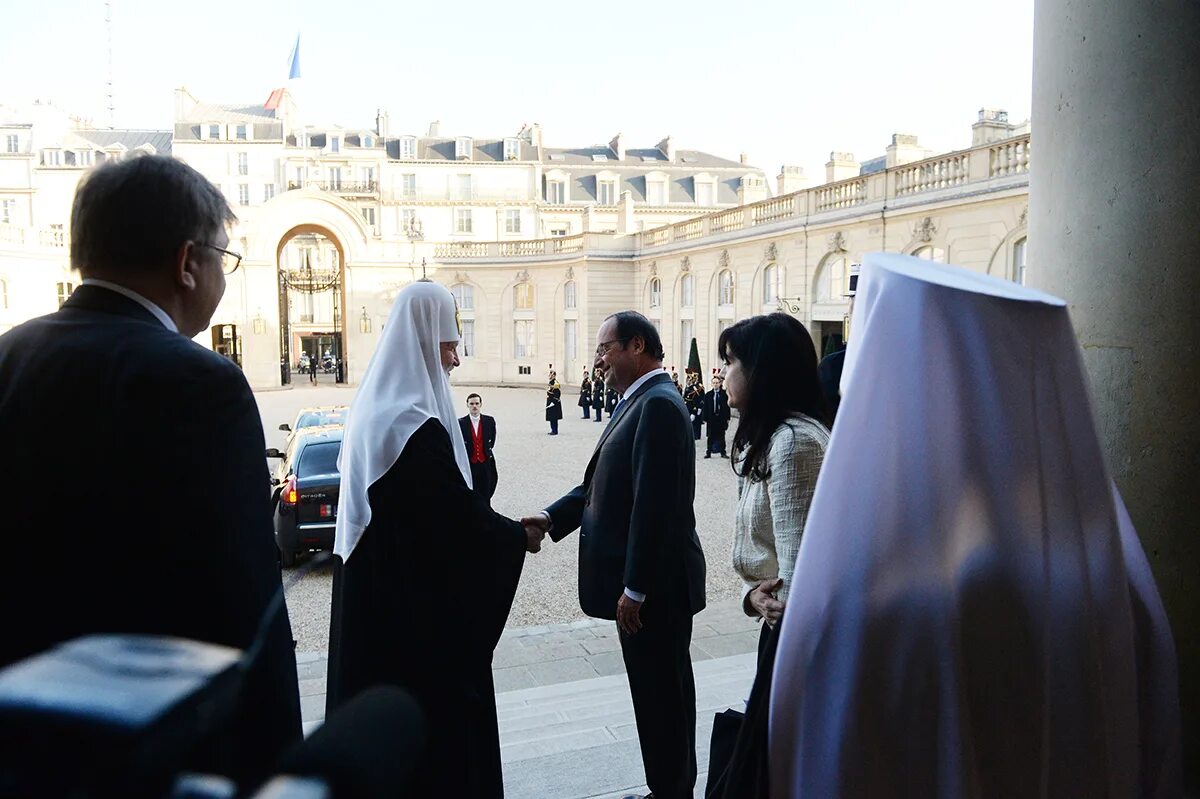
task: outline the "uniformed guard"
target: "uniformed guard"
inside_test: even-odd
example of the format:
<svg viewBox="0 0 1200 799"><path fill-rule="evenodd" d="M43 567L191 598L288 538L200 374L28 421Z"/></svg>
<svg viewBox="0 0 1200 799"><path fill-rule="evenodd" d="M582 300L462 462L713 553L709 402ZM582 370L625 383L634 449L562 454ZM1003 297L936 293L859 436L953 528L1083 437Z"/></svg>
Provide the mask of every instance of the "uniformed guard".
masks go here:
<svg viewBox="0 0 1200 799"><path fill-rule="evenodd" d="M562 418L561 395L561 386L555 378L555 373L551 371L551 381L548 386L546 397L545 418L550 424L550 435L558 435L558 422Z"/></svg>
<svg viewBox="0 0 1200 799"><path fill-rule="evenodd" d="M601 371L597 369L594 373L592 381L591 406L595 412L594 422L601 422L605 405L605 382Z"/></svg>
<svg viewBox="0 0 1200 799"><path fill-rule="evenodd" d="M592 384L590 372L585 369L581 379L579 399L577 404L583 410L582 419L591 419L591 398Z"/></svg>

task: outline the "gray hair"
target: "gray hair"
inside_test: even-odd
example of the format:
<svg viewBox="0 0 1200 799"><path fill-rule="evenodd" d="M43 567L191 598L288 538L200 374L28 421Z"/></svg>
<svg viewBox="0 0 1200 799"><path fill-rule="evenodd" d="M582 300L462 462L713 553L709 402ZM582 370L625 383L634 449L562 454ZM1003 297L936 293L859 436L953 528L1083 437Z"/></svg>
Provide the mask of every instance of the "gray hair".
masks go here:
<svg viewBox="0 0 1200 799"><path fill-rule="evenodd" d="M85 276L94 271L131 274L155 271L171 261L185 242L211 243L224 226L235 221L236 217L220 190L192 167L167 156L147 155L119 162L108 162L92 170L78 186L72 207L70 259L72 266Z"/></svg>

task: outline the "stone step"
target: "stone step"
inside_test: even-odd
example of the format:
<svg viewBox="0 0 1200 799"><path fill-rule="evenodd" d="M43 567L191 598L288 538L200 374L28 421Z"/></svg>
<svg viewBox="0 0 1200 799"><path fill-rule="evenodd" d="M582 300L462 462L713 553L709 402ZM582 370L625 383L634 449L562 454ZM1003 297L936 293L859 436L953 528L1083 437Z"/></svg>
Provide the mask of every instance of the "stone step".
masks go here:
<svg viewBox="0 0 1200 799"><path fill-rule="evenodd" d="M510 799L545 799L549 797L579 799L617 799L630 793L645 793L644 775L627 681L623 674L502 693L497 700L506 796ZM699 774L696 796L702 796L707 771L708 747L714 714L730 707L740 708L749 691L756 665L756 655L750 653L693 663L697 692L697 757Z"/></svg>

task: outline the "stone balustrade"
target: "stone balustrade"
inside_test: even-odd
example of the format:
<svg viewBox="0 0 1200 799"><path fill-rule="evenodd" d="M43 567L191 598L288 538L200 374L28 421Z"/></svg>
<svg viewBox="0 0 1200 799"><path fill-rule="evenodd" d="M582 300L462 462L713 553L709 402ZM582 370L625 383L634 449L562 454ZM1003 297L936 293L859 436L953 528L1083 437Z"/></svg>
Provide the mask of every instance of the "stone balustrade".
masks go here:
<svg viewBox="0 0 1200 799"><path fill-rule="evenodd" d="M816 189L815 211L819 212L831 210L850 208L857 205L863 204L866 200L867 177L857 177L825 185Z"/></svg>
<svg viewBox="0 0 1200 799"><path fill-rule="evenodd" d="M965 184L969 181L969 155L965 153L956 153L902 166L896 169L895 194L900 196L948 188Z"/></svg>
<svg viewBox="0 0 1200 799"><path fill-rule="evenodd" d="M677 241L687 241L699 238L704 235L704 227L702 219L694 219L678 223L672 226L672 240Z"/></svg>
<svg viewBox="0 0 1200 799"><path fill-rule="evenodd" d="M890 168L640 232L630 237L633 250L641 251L764 226L825 219L862 207L887 207L891 200L904 199L904 205L911 205L911 198L1027 175L1030 163L1030 135L1025 135ZM576 237L521 242L455 243L435 245L435 258L520 257L579 252L597 243L584 234ZM1007 181L995 187L1007 188Z"/></svg>
<svg viewBox="0 0 1200 799"><path fill-rule="evenodd" d="M64 229L58 228L28 228L16 225L0 223L0 246L27 247L33 247L58 250L66 248L68 243Z"/></svg>
<svg viewBox="0 0 1200 799"><path fill-rule="evenodd" d="M1030 137L1027 135L995 144L989 148L989 177L1004 177L1020 174L1028 174L1030 165Z"/></svg>
<svg viewBox="0 0 1200 799"><path fill-rule="evenodd" d="M744 227L745 213L743 208L737 208L732 210L719 213L708 217L710 224L709 226L711 233L721 233L740 230Z"/></svg>

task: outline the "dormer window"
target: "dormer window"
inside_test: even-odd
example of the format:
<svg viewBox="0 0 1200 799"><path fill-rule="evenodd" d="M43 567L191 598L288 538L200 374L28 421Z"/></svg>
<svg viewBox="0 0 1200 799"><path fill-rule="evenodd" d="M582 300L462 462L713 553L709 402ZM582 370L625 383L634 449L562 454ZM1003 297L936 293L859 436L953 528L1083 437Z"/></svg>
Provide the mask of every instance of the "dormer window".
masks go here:
<svg viewBox="0 0 1200 799"><path fill-rule="evenodd" d="M43 150L43 166L57 166L61 165L62 159L61 151L57 150Z"/></svg>
<svg viewBox="0 0 1200 799"><path fill-rule="evenodd" d="M694 198L697 205L704 206L713 206L715 203L715 186L712 180L705 176L697 176L693 178L694 188Z"/></svg>
<svg viewBox="0 0 1200 799"><path fill-rule="evenodd" d="M566 182L562 180L547 180L546 199L549 204L565 204Z"/></svg>
<svg viewBox="0 0 1200 799"><path fill-rule="evenodd" d="M400 159L415 159L416 155L416 138L411 136L405 136L400 139Z"/></svg>
<svg viewBox="0 0 1200 799"><path fill-rule="evenodd" d="M236 140L245 141L249 139L248 124L238 124L235 128L235 134Z"/></svg>
<svg viewBox="0 0 1200 799"><path fill-rule="evenodd" d="M18 135L14 134L8 134L6 137L6 153L18 153L20 141Z"/></svg>
<svg viewBox="0 0 1200 799"><path fill-rule="evenodd" d="M610 206L615 205L616 199L616 181L612 179L597 179L597 201L599 205L606 206Z"/></svg>
<svg viewBox="0 0 1200 799"><path fill-rule="evenodd" d="M221 140L221 124L208 124L208 134L207 138L211 140Z"/></svg>
<svg viewBox="0 0 1200 799"><path fill-rule="evenodd" d="M81 150L76 153L76 166L88 167L92 166L94 157L92 150Z"/></svg>
<svg viewBox="0 0 1200 799"><path fill-rule="evenodd" d="M464 159L469 160L471 156L472 146L472 139L469 137L457 137L455 144L455 158L460 160Z"/></svg>
<svg viewBox="0 0 1200 799"><path fill-rule="evenodd" d="M365 148L370 148L374 147L374 138L368 135L363 137L362 142L362 146Z"/></svg>
<svg viewBox="0 0 1200 799"><path fill-rule="evenodd" d="M329 139L329 149L331 153L340 153L340 147L341 141L340 137L336 136L331 136Z"/></svg>
<svg viewBox="0 0 1200 799"><path fill-rule="evenodd" d="M665 181L647 179L647 203L651 205L665 205L666 185Z"/></svg>
<svg viewBox="0 0 1200 799"><path fill-rule="evenodd" d="M505 161L514 160L518 160L520 151L518 138L505 138L503 146L503 157Z"/></svg>

